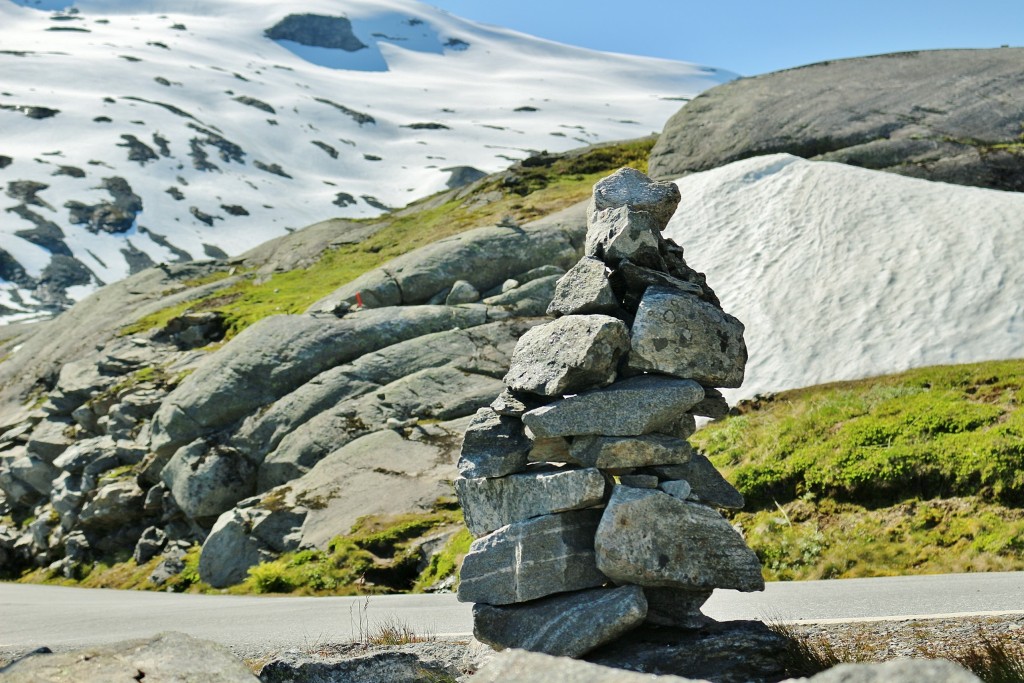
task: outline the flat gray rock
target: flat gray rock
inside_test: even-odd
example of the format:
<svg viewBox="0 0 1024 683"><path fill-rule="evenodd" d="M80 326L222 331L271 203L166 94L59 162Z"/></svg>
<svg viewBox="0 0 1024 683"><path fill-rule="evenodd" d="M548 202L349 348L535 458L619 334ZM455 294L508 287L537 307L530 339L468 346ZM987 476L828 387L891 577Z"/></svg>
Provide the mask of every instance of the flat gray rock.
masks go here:
<svg viewBox="0 0 1024 683"><path fill-rule="evenodd" d="M883 662L861 663L843 663L805 680L815 683L981 683L981 679L957 664L950 661L939 659L902 658Z"/></svg>
<svg viewBox="0 0 1024 683"><path fill-rule="evenodd" d="M226 648L218 644L179 633L163 633L146 640L128 641L57 654L34 654L16 661L0 670L0 679L13 682L54 683L110 683L116 681L201 681L213 683L254 683L260 680L247 669L243 663Z"/></svg>
<svg viewBox="0 0 1024 683"><path fill-rule="evenodd" d="M598 181L594 187L591 205L588 210L588 220L592 220L594 213L607 209L628 206L636 210L650 213L655 220L659 231L663 230L674 213L681 199L681 195L674 183L655 181L637 169L625 167Z"/></svg>
<svg viewBox="0 0 1024 683"><path fill-rule="evenodd" d="M520 650L510 650L498 654L472 677L473 683L549 683L556 681L560 683L655 683L703 683L693 679L674 676L660 676L655 679L651 675L594 664L565 657L559 657Z"/></svg>
<svg viewBox="0 0 1024 683"><path fill-rule="evenodd" d="M936 181L1015 191L1024 190L1024 158L1013 151L1021 133L1020 101L1024 98L1024 48L999 48L983 50L943 50L906 52L824 62L733 81L708 90L680 109L667 123L650 156L650 175L661 178L673 178L755 156L784 152L810 159L834 161Z"/></svg>
<svg viewBox="0 0 1024 683"><path fill-rule="evenodd" d="M744 327L740 321L697 297L664 287L650 287L644 295L631 330L632 342L629 363L631 368L693 379L707 386L736 388L742 384L747 356L747 352L743 336Z"/></svg>
<svg viewBox="0 0 1024 683"><path fill-rule="evenodd" d="M611 641L643 623L647 613L647 603L643 589L635 585L608 589L600 588L553 596L523 604L500 607L482 604L473 607L474 635L477 639L499 650L514 648L564 657L578 657L603 644Z"/></svg>
<svg viewBox="0 0 1024 683"><path fill-rule="evenodd" d="M601 515L601 510L587 509L556 514L511 524L473 542L462 566L458 597L459 601L499 605L525 602L558 593L595 587L607 582L607 577L597 570L594 553L594 538Z"/></svg>
<svg viewBox="0 0 1024 683"><path fill-rule="evenodd" d="M642 375L618 382L604 389L578 394L530 411L523 415L523 421L536 437L547 437L581 435L633 436L660 431L678 421L679 416L703 398L703 389L695 381L651 375Z"/></svg>
<svg viewBox="0 0 1024 683"><path fill-rule="evenodd" d="M732 486L703 454L696 452L687 464L650 468L650 472L668 480L685 480L691 485L691 490L703 504L725 509L741 509L744 505L744 499L741 493Z"/></svg>
<svg viewBox="0 0 1024 683"><path fill-rule="evenodd" d="M620 309L619 303L611 287L604 262L595 257L585 256L564 275L558 280L553 297L547 311L550 316L598 313L612 314Z"/></svg>
<svg viewBox="0 0 1024 683"><path fill-rule="evenodd" d="M508 524L544 515L595 506L603 501L608 483L602 473L593 468L520 473L498 478L459 478L453 483L465 517L465 524L473 535L479 537Z"/></svg>
<svg viewBox="0 0 1024 683"><path fill-rule="evenodd" d="M656 434L649 434L644 436L628 437L586 436L574 438L570 448L570 455L573 461L585 467L595 467L605 469L622 469L658 465L681 464L689 462L694 451L687 441L671 436Z"/></svg>
<svg viewBox="0 0 1024 683"><path fill-rule="evenodd" d="M614 266L627 259L638 264L657 269L665 268L659 247L661 241L660 232L662 228L651 213L626 206L598 211L589 220L585 251L586 256L599 259L608 265Z"/></svg>
<svg viewBox="0 0 1024 683"><path fill-rule="evenodd" d="M621 320L603 314L566 316L531 329L521 337L514 350L509 370L504 380L508 389L546 396L559 396L608 385L615 380L620 359L630 347L629 330Z"/></svg>
<svg viewBox="0 0 1024 683"><path fill-rule="evenodd" d="M727 588L748 592L764 590L760 561L729 523L717 511L702 505L681 501L663 492L616 486L605 510L595 540L598 568L613 581L652 587L671 587L691 590Z"/></svg>
<svg viewBox="0 0 1024 683"><path fill-rule="evenodd" d="M500 477L525 470L527 463L527 457L532 444L524 429L522 422L516 418L499 415L489 408L481 408L473 418L466 430L458 463L459 472L466 478Z"/></svg>
<svg viewBox="0 0 1024 683"><path fill-rule="evenodd" d="M476 670L481 655L465 645L439 639L434 641L388 646L359 643L331 644L314 653L290 650L276 656L261 668L259 674L262 683L421 683L453 681L463 672Z"/></svg>

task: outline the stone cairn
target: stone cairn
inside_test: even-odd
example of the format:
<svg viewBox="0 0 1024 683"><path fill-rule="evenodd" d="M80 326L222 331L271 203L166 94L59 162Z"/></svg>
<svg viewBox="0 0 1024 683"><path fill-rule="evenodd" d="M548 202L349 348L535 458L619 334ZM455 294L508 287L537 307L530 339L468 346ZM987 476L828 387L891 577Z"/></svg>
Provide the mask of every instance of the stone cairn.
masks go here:
<svg viewBox="0 0 1024 683"><path fill-rule="evenodd" d="M681 199L675 184L652 181L639 171L625 167L596 184L588 215L585 255L559 282L548 313L558 317L523 334L515 349L502 395L475 415L466 432L455 485L469 531L476 537L462 567L458 600L473 603L475 636L499 650L512 647L575 658L644 624L694 629L711 622L699 610L715 587L757 592L764 587L759 559L715 508L742 508L743 498L686 439L695 431L695 415L719 418L729 409L716 387L739 387L747 357L741 322L724 312L702 274L687 267L681 247L661 235Z"/></svg>

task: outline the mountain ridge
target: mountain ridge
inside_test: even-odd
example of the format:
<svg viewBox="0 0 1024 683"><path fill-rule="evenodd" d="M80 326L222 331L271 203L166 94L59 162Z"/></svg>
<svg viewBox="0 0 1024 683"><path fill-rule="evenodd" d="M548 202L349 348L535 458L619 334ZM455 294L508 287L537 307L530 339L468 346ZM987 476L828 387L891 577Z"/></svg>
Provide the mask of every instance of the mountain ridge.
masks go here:
<svg viewBox="0 0 1024 683"><path fill-rule="evenodd" d="M678 103L733 75L704 67L634 56L605 54L546 41L496 27L482 27L416 1L316 0L286 8L272 2L146 3L144 14L130 15L137 5L123 1L83 0L79 2L0 3L4 90L0 95L0 118L9 134L0 148L0 183L6 191L0 214L0 320L26 320L62 309L95 288L155 263L232 256L275 236L330 217L368 217L494 171L545 149L560 151L592 142L626 138L657 129ZM316 46L318 27L336 31L334 20L348 22L352 50ZM311 44L267 36L291 16L313 18L287 35Z"/></svg>

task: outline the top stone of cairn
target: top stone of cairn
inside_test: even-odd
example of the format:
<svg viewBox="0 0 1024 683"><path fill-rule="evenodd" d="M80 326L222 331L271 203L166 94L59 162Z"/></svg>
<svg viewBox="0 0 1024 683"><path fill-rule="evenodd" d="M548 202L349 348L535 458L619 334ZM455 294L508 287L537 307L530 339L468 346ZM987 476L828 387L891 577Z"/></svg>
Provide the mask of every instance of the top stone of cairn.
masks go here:
<svg viewBox="0 0 1024 683"><path fill-rule="evenodd" d="M601 211L627 206L635 210L649 212L660 230L664 230L681 200L680 191L674 183L668 182L653 181L642 172L632 168L624 167L601 180L594 186L592 202L588 208L588 222L592 222L596 214Z"/></svg>

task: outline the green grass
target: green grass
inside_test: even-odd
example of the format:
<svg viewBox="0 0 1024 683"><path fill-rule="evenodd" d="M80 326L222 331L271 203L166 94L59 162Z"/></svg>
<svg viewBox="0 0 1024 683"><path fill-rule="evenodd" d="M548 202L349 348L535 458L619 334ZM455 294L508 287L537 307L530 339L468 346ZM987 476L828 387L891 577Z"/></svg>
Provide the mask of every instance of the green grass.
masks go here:
<svg viewBox="0 0 1024 683"><path fill-rule="evenodd" d="M924 368L890 376L833 384L781 393L757 409L747 409L700 431L691 439L747 498L747 509L732 516L762 560L767 579L830 578L915 573L1024 569L1024 409L1024 360Z"/></svg>
<svg viewBox="0 0 1024 683"><path fill-rule="evenodd" d="M450 559L434 560L421 576L417 569L420 557L414 542L435 531L461 524L462 513L446 501L442 501L434 511L426 513L410 513L392 516L371 516L360 519L349 534L333 538L326 550L303 550L284 554L275 560L252 567L246 580L228 590L233 593L250 594L292 593L306 595L348 595L408 592L423 588L455 571L454 548L459 546L459 542L450 542L441 554ZM462 531L456 533L455 539L461 538Z"/></svg>
<svg viewBox="0 0 1024 683"><path fill-rule="evenodd" d="M130 335L166 325L171 319L189 311L218 310L225 318L227 340L255 322L270 315L298 313L344 284L396 257L433 242L477 227L494 224L508 217L522 223L544 216L590 197L593 184L610 172L627 165L644 171L654 138L647 138L550 158L535 166L517 166L500 176L485 179L468 195L450 199L439 204L436 197L423 200L397 212L364 221L380 227L372 236L357 244L342 245L327 252L311 267L275 274L264 280L257 280L254 273L243 273L243 280L196 300L181 303L144 317L121 330L121 334ZM225 271L191 284L203 284L228 276Z"/></svg>

